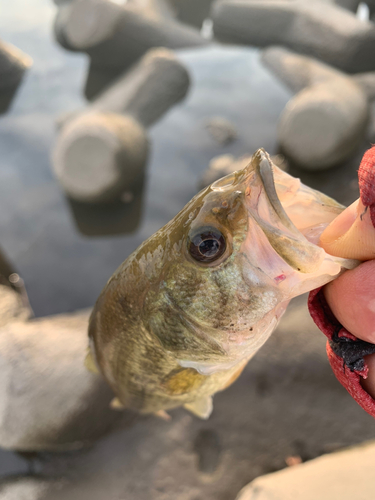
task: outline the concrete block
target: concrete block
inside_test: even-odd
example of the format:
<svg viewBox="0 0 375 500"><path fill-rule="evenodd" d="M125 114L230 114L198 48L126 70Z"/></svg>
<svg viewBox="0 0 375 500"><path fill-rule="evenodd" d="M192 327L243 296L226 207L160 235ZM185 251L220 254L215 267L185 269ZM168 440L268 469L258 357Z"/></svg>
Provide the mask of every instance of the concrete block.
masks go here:
<svg viewBox="0 0 375 500"><path fill-rule="evenodd" d="M202 37L199 32L172 19L152 19L148 16L143 15L138 8L131 4L121 5L103 0L77 0L71 3L62 5L58 12L55 22L55 35L60 44L69 50L86 52L90 56L91 67L95 69L95 73L89 76L90 82L86 87L86 96L92 100L108 81L103 75L107 74L116 77L121 72L128 70L134 64L149 50L154 47L165 47L171 49L179 49L189 47L206 46L209 42Z"/></svg>
<svg viewBox="0 0 375 500"><path fill-rule="evenodd" d="M293 90L298 93L289 101L280 118L278 129L278 138L281 151L291 160L299 166L307 170L321 170L334 166L347 159L359 146L364 137L369 115L369 93L364 91L364 86L359 84L352 78L314 59L299 55L279 47L270 47L264 51L262 57L267 66L283 81Z"/></svg>
<svg viewBox="0 0 375 500"><path fill-rule="evenodd" d="M213 5L212 14L214 25L214 33L217 39L225 42L263 47L271 45L281 45L300 53L315 57L344 71L352 73L375 70L375 60L373 56L375 49L375 26L372 22L359 20L353 13L337 5L316 0L310 2L305 0L255 0L251 1L241 0L219 0Z"/></svg>
<svg viewBox="0 0 375 500"><path fill-rule="evenodd" d="M189 76L185 68L168 49L154 49L147 54L131 72L127 73L99 97L89 108L75 116L71 115L61 132L53 152L53 164L55 173L67 195L77 201L92 203L108 202L118 200L124 191L131 190L132 185L142 176L148 157L148 142L146 128L154 123L169 109L186 95L190 82Z"/></svg>

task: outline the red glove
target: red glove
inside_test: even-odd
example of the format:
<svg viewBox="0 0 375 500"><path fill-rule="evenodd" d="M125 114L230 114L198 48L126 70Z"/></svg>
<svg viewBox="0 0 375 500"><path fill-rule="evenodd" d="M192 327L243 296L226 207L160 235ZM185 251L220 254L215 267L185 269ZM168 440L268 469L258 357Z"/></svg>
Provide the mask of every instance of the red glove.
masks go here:
<svg viewBox="0 0 375 500"><path fill-rule="evenodd" d="M370 414L375 417L375 260L361 264L358 268L347 272L325 287L310 292L308 304L310 313L317 326L328 337L327 352L330 364L337 378L355 400ZM375 259L375 146L364 154L359 170L360 199L343 212L322 234L320 244L329 253L342 257L364 260Z"/></svg>

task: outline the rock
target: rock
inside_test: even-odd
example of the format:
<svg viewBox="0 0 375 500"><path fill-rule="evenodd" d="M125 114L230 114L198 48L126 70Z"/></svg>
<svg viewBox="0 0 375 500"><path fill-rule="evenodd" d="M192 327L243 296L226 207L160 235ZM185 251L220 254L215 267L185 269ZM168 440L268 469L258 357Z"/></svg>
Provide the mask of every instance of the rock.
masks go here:
<svg viewBox="0 0 375 500"><path fill-rule="evenodd" d="M231 143L237 139L237 133L236 129L232 123L228 120L224 118L220 117L213 118L207 123L206 128L209 134L219 145L223 146Z"/></svg>
<svg viewBox="0 0 375 500"><path fill-rule="evenodd" d="M263 51L262 58L266 65L294 91L299 92L289 101L281 115L278 128L278 138L281 151L291 160L303 169L310 170L322 170L336 165L343 161L356 151L363 139L368 121L368 96L363 89L363 85L358 85L354 79L314 59L299 55L279 47L271 47Z"/></svg>
<svg viewBox="0 0 375 500"><path fill-rule="evenodd" d="M61 131L53 153L53 165L56 176L69 197L77 201L91 203L108 202L118 200L124 191L130 191L142 175L148 158L148 141L145 127L152 125L170 108L186 95L190 82L188 72L172 53L166 49L154 49L144 56L131 72L127 73L97 99L91 106L81 113L68 115L64 126L60 124Z"/></svg>
<svg viewBox="0 0 375 500"><path fill-rule="evenodd" d="M375 458L375 442L370 443L337 453L326 455L303 464L290 467L281 471L263 476L258 478L243 489L238 496L236 500L290 500L294 499L313 500L330 500L334 499L347 500L357 499L364 500L373 500L374 496L373 469Z"/></svg>
<svg viewBox="0 0 375 500"><path fill-rule="evenodd" d="M214 24L214 33L217 39L225 42L258 46L263 47L271 45L282 45L294 51L318 58L344 71L351 73L375 70L375 60L373 56L375 49L375 27L373 23L359 20L354 14L339 6L321 1L287 0L272 1L268 0L219 0L213 5L212 16Z"/></svg>
<svg viewBox="0 0 375 500"><path fill-rule="evenodd" d="M89 310L77 313L30 320L26 322L16 321L9 322L0 328L0 446L7 449L26 451L74 449L82 446L98 437L108 430L117 418L117 414L108 408L113 393L101 377L88 371L84 365L84 361L87 348L87 329Z"/></svg>
<svg viewBox="0 0 375 500"><path fill-rule="evenodd" d="M0 114L7 111L16 92L22 80L26 70L32 65L32 59L20 50L12 45L4 42L0 40Z"/></svg>
<svg viewBox="0 0 375 500"><path fill-rule="evenodd" d="M130 4L121 5L103 0L77 0L71 3L62 5L59 10L55 22L55 34L57 39L63 47L75 51L84 51L89 55L91 62L91 67L95 74L90 74L88 83L86 87L86 96L92 100L108 81L105 77L106 72L114 79L131 67L150 49L154 47L164 47L172 49L205 46L208 42L194 29L183 25L171 19L167 20L156 20L142 14L139 9Z"/></svg>

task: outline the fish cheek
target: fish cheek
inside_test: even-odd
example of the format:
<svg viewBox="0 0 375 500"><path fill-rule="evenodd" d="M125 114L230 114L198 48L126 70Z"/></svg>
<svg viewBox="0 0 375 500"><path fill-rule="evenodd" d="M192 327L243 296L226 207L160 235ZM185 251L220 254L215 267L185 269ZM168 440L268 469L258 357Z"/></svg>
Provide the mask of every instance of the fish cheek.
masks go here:
<svg viewBox="0 0 375 500"><path fill-rule="evenodd" d="M173 354L178 358L197 360L207 360L224 356L225 352L218 343L214 340L201 329L199 324L194 319L187 315L183 308L167 293L160 293L157 297L150 295L145 302L144 317L144 325L151 335L154 335L165 350Z"/></svg>

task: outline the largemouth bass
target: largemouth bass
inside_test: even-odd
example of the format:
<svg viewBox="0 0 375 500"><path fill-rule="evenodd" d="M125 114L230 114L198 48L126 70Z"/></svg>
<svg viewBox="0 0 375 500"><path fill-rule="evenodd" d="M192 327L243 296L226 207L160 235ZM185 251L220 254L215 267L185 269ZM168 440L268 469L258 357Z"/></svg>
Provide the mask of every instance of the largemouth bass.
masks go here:
<svg viewBox="0 0 375 500"><path fill-rule="evenodd" d="M318 287L336 278L343 270L355 267L357 262L329 255L317 245L321 232L344 208L332 199L310 188L273 165L265 150L258 150L247 167L215 182L195 196L176 217L147 240L122 264L110 279L101 294L92 313L89 326L90 350L87 363L100 371L117 395L114 406L132 408L144 413L157 413L183 405L187 409L202 418L208 418L212 410L212 395L230 385L239 375L249 360L269 337L277 325L291 298Z"/></svg>

